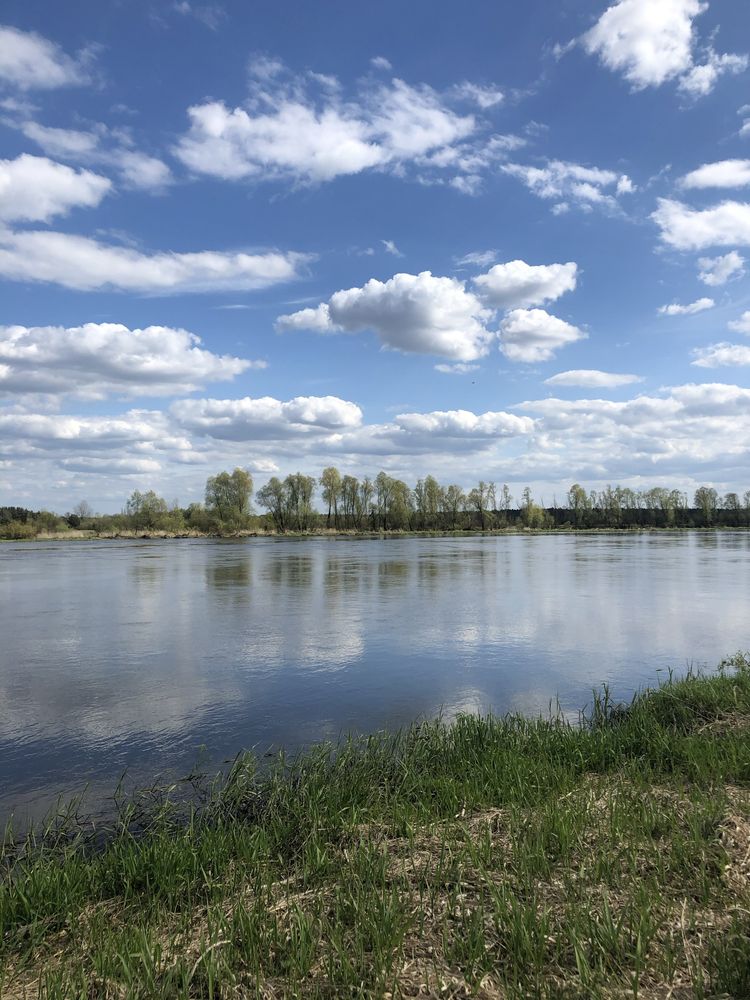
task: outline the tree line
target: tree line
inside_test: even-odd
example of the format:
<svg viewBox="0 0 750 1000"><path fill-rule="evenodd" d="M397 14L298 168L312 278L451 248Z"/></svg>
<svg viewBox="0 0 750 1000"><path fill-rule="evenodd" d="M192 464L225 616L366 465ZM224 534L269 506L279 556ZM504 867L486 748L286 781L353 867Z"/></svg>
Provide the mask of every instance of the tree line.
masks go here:
<svg viewBox="0 0 750 1000"><path fill-rule="evenodd" d="M598 529L722 527L750 527L750 491L720 495L712 486L699 486L691 499L682 491L660 487L640 490L617 486L588 491L578 483L572 485L558 505L556 498L550 506L535 500L529 486L515 499L507 485L483 480L467 491L457 484L442 485L431 474L419 479L413 487L383 471L360 479L330 466L317 478L298 472L281 479L274 476L255 493L251 474L239 467L207 478L203 502L181 507L177 501L170 503L153 491L133 491L119 514L96 515L85 500L65 515L16 507L0 507L0 538L30 538L42 533L81 529L98 533L139 532L230 534L251 530L272 530L282 533L325 529L355 531L426 531L487 530L509 528L548 529Z"/></svg>

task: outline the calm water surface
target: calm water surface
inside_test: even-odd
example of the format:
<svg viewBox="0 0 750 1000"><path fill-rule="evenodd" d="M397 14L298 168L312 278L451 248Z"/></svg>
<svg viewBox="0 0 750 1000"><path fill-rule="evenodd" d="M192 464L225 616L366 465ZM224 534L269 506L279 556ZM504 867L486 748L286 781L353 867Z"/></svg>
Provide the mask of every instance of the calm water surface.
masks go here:
<svg viewBox="0 0 750 1000"><path fill-rule="evenodd" d="M38 815L58 798L90 786L89 798L108 795L126 768L133 781L185 772L198 760L214 765L246 748L294 747L340 734L405 724L421 716L492 710L546 711L557 696L565 709L576 710L589 700L592 688L606 681L622 697L655 678L658 669L715 663L724 655L750 646L750 534L681 533L677 534L353 540L150 541L0 544L0 817Z"/></svg>

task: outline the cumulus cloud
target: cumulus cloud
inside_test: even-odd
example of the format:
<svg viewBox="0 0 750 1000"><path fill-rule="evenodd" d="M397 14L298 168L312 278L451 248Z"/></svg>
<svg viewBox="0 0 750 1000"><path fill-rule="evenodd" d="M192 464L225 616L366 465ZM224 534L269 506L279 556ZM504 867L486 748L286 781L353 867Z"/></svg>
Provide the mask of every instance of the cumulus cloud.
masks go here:
<svg viewBox="0 0 750 1000"><path fill-rule="evenodd" d="M559 373L545 380L545 384L576 387L593 388L615 388L643 381L642 377L631 374L610 373L599 370L571 370Z"/></svg>
<svg viewBox="0 0 750 1000"><path fill-rule="evenodd" d="M334 396L318 397L298 397L285 402L271 397L232 399L215 399L181 400L171 406L170 412L181 427L219 440L242 441L273 439L304 438L358 427L362 420L362 412L358 405Z"/></svg>
<svg viewBox="0 0 750 1000"><path fill-rule="evenodd" d="M0 26L0 79L23 90L40 89L54 89L67 86L85 84L89 79L85 58L74 59L68 55L55 43L34 32L26 32L10 26Z"/></svg>
<svg viewBox="0 0 750 1000"><path fill-rule="evenodd" d="M388 59L382 56L375 56L370 61L371 65L376 69L385 71L389 71L392 69L392 65Z"/></svg>
<svg viewBox="0 0 750 1000"><path fill-rule="evenodd" d="M99 123L89 130L66 129L46 126L32 120L23 120L16 123L16 127L50 156L89 166L98 165L109 167L119 173L124 185L131 188L158 192L164 189L173 179L169 167L161 160L133 148L132 137L122 130L111 130Z"/></svg>
<svg viewBox="0 0 750 1000"><path fill-rule="evenodd" d="M273 90L264 91L262 83L255 89L250 109L229 107L217 101L189 107L190 129L179 141L174 152L188 168L196 172L230 180L287 178L305 182L321 182L375 168L395 167L464 138L476 130L475 118L453 112L429 86L413 87L398 79L361 95L357 100L341 102L337 88L323 87L320 95L311 94L298 79L285 85L277 83Z"/></svg>
<svg viewBox="0 0 750 1000"><path fill-rule="evenodd" d="M105 289L154 294L259 289L296 278L299 269L309 258L302 254L271 251L260 253L240 253L209 251L189 253L145 253L131 248L110 245L90 238L51 231L0 232L0 276L23 281L53 283L72 289L87 291Z"/></svg>
<svg viewBox="0 0 750 1000"><path fill-rule="evenodd" d="M683 304L673 303L659 307L658 313L662 315L672 316L679 315L693 315L704 311L713 308L715 304L714 300L706 296L688 304Z"/></svg>
<svg viewBox="0 0 750 1000"><path fill-rule="evenodd" d="M534 363L550 360L558 349L587 337L578 327L549 314L544 309L514 309L507 314L500 327L501 350L509 360L527 363Z"/></svg>
<svg viewBox="0 0 750 1000"><path fill-rule="evenodd" d="M562 264L540 265L530 265L520 259L503 264L497 264L486 273L473 279L483 299L491 306L504 309L539 305L558 299L564 293L575 290L577 280L577 264L573 262Z"/></svg>
<svg viewBox="0 0 750 1000"><path fill-rule="evenodd" d="M587 211L596 206L612 209L617 206L616 196L633 192L636 188L628 176L609 170L586 166L566 161L551 160L543 167L510 163L503 164L500 168L504 173L517 178L535 195L546 200L555 200L558 204L556 208L559 213L562 205L566 211L570 201Z"/></svg>
<svg viewBox="0 0 750 1000"><path fill-rule="evenodd" d="M651 216L661 230L661 238L664 243L681 250L698 250L713 246L750 245L750 204L733 201L726 201L707 209L694 209L681 202L670 199L659 199L657 209Z"/></svg>
<svg viewBox="0 0 750 1000"><path fill-rule="evenodd" d="M465 283L454 278L433 276L428 270L417 275L404 273L395 275L385 283L371 278L364 286L336 292L329 301L313 309L306 309L278 318L277 327L280 331L308 329L318 332L358 332L373 329L384 346L408 353L433 354L457 361L472 361L486 354L495 335L485 325L492 317L492 312L483 306L477 296L466 290Z"/></svg>
<svg viewBox="0 0 750 1000"><path fill-rule="evenodd" d="M696 63L694 57L694 19L708 8L708 4L700 0L617 0L601 16L591 29L582 36L581 41L588 54L597 55L604 66L623 75L636 90L660 86L668 81L678 79L680 89L693 98L710 93L721 74L741 72L748 65L745 55L718 54L709 46L704 63Z"/></svg>
<svg viewBox="0 0 750 1000"><path fill-rule="evenodd" d="M161 412L132 410L119 416L78 416L55 414L0 412L0 440L9 440L15 444L46 452L63 450L67 453L72 449L77 451L106 450L136 444L153 449L178 447L189 448L187 439L177 439L169 433L166 419Z"/></svg>
<svg viewBox="0 0 750 1000"><path fill-rule="evenodd" d="M698 259L699 272L698 277L704 284L714 287L723 285L733 278L740 277L744 274L745 259L736 251L732 251L727 254L712 258L704 257Z"/></svg>
<svg viewBox="0 0 750 1000"><path fill-rule="evenodd" d="M742 315L739 320L729 321L728 326L731 330L745 334L750 335L750 311L746 311Z"/></svg>
<svg viewBox="0 0 750 1000"><path fill-rule="evenodd" d="M131 330L119 323L90 323L76 328L8 326L0 327L0 395L26 393L62 395L67 394L89 399L99 399L114 393L130 397L140 395L174 395L193 391L207 382L231 379L252 367L265 367L265 363L214 354L200 346L200 338L184 330L157 326Z"/></svg>
<svg viewBox="0 0 750 1000"><path fill-rule="evenodd" d="M680 181L680 186L687 189L718 188L732 188L750 185L750 160L744 159L732 159L705 164L685 175Z"/></svg>
<svg viewBox="0 0 750 1000"><path fill-rule="evenodd" d="M736 479L739 467L750 469L750 389L719 383L683 385L664 390L661 395L641 395L626 401L591 399L564 400L555 398L524 402L518 408L537 415L539 422L533 450L523 463L528 477L534 468L548 479L564 469L566 477L613 480L636 476L656 481L665 476L703 477L708 466L710 478Z"/></svg>
<svg viewBox="0 0 750 1000"><path fill-rule="evenodd" d="M694 349L692 355L694 360L690 363L694 366L707 368L743 366L750 365L750 346L744 345L737 345L725 342L721 342L707 347Z"/></svg>
<svg viewBox="0 0 750 1000"><path fill-rule="evenodd" d="M0 221L48 221L55 216L67 214L74 207L96 207L111 189L111 180L87 170L77 170L43 157L23 154L13 160L0 160Z"/></svg>
<svg viewBox="0 0 750 1000"><path fill-rule="evenodd" d="M423 413L406 413L397 415L393 423L401 430L413 435L460 439L508 437L532 433L535 421L527 417L522 417L502 411L484 413L478 415L468 410L452 410Z"/></svg>

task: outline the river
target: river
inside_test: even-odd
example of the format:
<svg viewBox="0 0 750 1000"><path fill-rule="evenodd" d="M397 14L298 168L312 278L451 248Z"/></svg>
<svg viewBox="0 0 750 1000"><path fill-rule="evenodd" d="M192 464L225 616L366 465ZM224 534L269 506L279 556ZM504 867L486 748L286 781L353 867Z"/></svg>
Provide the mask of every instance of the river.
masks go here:
<svg viewBox="0 0 750 1000"><path fill-rule="evenodd" d="M750 646L750 533L677 532L673 533L367 539L104 541L0 544L0 819L37 817L57 801L87 787L89 800L105 800L124 771L133 783L183 773L196 763L213 769L242 749L297 748L310 742L462 712L547 712L553 700L572 713L591 700L591 689L607 682L616 696L625 697L671 668L681 674L689 664L714 666L722 656Z"/></svg>

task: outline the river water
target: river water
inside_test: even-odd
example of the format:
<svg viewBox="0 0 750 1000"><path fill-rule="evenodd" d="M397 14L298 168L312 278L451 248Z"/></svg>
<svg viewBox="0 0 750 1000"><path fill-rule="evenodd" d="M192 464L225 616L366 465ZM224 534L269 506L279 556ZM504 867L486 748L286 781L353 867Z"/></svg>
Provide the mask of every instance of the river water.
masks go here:
<svg viewBox="0 0 750 1000"><path fill-rule="evenodd" d="M58 800L88 787L88 800L105 801L124 771L134 783L187 772L196 762L211 769L243 749L297 748L310 742L462 712L546 712L555 698L567 712L591 702L591 689L605 682L622 698L670 668L683 673L688 664L714 666L722 656L750 646L750 533L685 533L378 539L104 541L0 544L0 823L14 810L17 818L37 817Z"/></svg>

